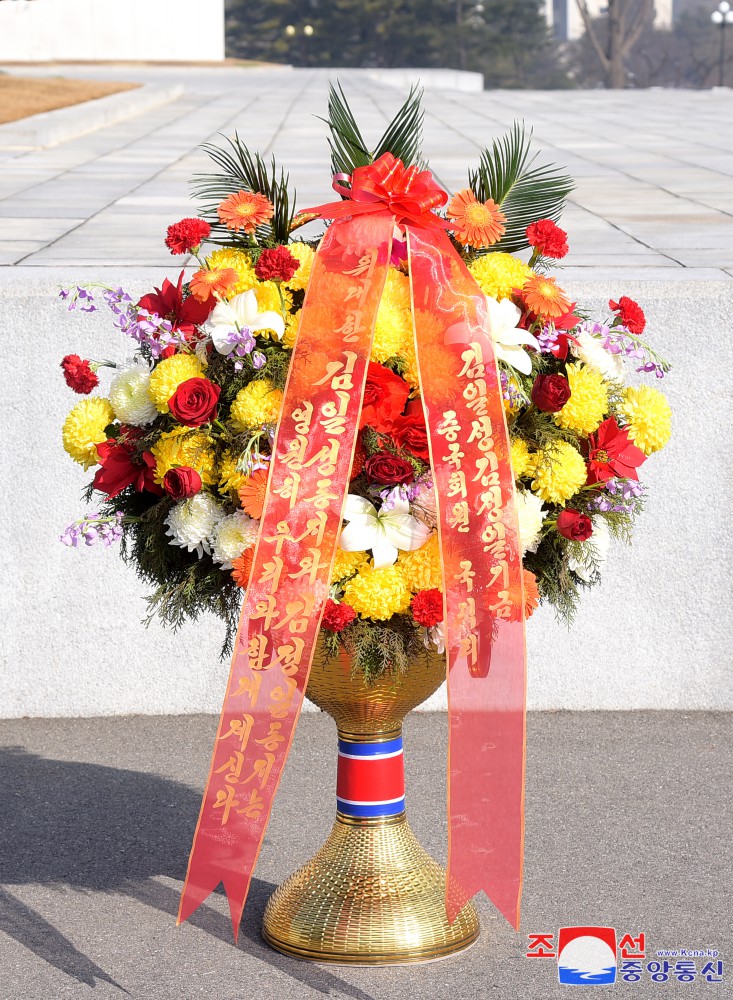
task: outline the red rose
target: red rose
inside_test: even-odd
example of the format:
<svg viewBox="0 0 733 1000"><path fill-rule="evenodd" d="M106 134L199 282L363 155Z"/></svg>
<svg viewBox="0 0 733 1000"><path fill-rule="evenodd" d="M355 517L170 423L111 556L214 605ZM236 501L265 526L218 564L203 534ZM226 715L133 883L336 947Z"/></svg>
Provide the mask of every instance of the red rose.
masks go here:
<svg viewBox="0 0 733 1000"><path fill-rule="evenodd" d="M584 541L591 537L593 530L592 522L590 517L573 509L567 508L558 515L557 522L557 530L565 538L575 541Z"/></svg>
<svg viewBox="0 0 733 1000"><path fill-rule="evenodd" d="M168 227L165 243L171 253L175 255L189 253L199 246L201 242L211 234L211 226L203 220L196 218L186 218Z"/></svg>
<svg viewBox="0 0 733 1000"><path fill-rule="evenodd" d="M415 474L412 466L407 460L388 452L379 452L367 459L365 465L367 476L371 481L388 486L402 485L412 482Z"/></svg>
<svg viewBox="0 0 733 1000"><path fill-rule="evenodd" d="M220 387L214 384L207 379L199 377L194 377L183 382L178 387L168 403L170 411L179 423L195 428L216 418Z"/></svg>
<svg viewBox="0 0 733 1000"><path fill-rule="evenodd" d="M539 375L535 379L531 393L532 402L541 411L551 413L559 412L571 397L571 389L568 381L564 376L557 374Z"/></svg>
<svg viewBox="0 0 733 1000"><path fill-rule="evenodd" d="M406 381L383 365L370 362L367 373L360 423L360 429L367 425L380 432L389 432L405 407L410 389Z"/></svg>
<svg viewBox="0 0 733 1000"><path fill-rule="evenodd" d="M543 219L529 225L526 230L527 239L530 245L535 248L537 252L543 256L556 259L562 259L568 252L567 233L559 227L550 219Z"/></svg>
<svg viewBox="0 0 733 1000"><path fill-rule="evenodd" d="M444 616L443 599L441 591L436 588L419 591L412 599L411 607L414 620L420 625L430 628L443 621Z"/></svg>
<svg viewBox="0 0 733 1000"><path fill-rule="evenodd" d="M202 480L198 471L188 466L180 466L168 470L163 479L163 489L176 501L194 496L201 490Z"/></svg>
<svg viewBox="0 0 733 1000"><path fill-rule="evenodd" d="M350 605L343 603L338 603L329 598L326 602L324 613L322 620L321 626L333 632L340 632L356 618L356 611Z"/></svg>
<svg viewBox="0 0 733 1000"><path fill-rule="evenodd" d="M405 414L396 419L391 434L397 445L422 461L429 462L428 436L423 408L419 400L415 399L408 403Z"/></svg>
<svg viewBox="0 0 733 1000"><path fill-rule="evenodd" d="M67 385L79 394L89 394L99 383L98 377L92 369L89 361L73 354L63 357L61 365Z"/></svg>
<svg viewBox="0 0 733 1000"><path fill-rule="evenodd" d="M632 299L626 296L621 296L617 303L613 300L609 300L609 308L617 313L617 317L621 324L631 333L637 335L641 335L645 329L646 321L645 315L641 307Z"/></svg>
<svg viewBox="0 0 733 1000"><path fill-rule="evenodd" d="M273 249L266 249L262 251L255 267L256 277L261 281L271 280L276 281L289 281L298 269L300 262L286 247L281 245Z"/></svg>
<svg viewBox="0 0 733 1000"><path fill-rule="evenodd" d="M118 439L110 439L96 446L100 461L100 469L96 472L93 482L93 487L113 498L132 484L137 492L146 491L162 495L163 491L154 480L155 459L150 452L143 452L141 465L133 461L133 447L134 435L124 435Z"/></svg>

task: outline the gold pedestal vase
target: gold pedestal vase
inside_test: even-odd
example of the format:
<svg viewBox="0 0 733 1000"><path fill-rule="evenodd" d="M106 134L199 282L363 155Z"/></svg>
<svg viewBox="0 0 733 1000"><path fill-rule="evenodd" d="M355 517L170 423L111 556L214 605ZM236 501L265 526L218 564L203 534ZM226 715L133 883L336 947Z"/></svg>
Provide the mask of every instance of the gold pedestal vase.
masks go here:
<svg viewBox="0 0 733 1000"><path fill-rule="evenodd" d="M445 657L427 651L404 674L387 674L368 684L361 674L353 674L350 656L344 653L328 658L319 642L307 686L307 697L333 717L337 725L339 752L336 820L330 835L318 853L279 887L268 901L263 920L263 937L272 947L289 955L321 962L378 965L410 963L440 958L464 949L477 939L480 927L474 906L468 902L451 926L445 908L446 871L418 844L405 815L401 724L406 714L436 691L445 677Z"/></svg>

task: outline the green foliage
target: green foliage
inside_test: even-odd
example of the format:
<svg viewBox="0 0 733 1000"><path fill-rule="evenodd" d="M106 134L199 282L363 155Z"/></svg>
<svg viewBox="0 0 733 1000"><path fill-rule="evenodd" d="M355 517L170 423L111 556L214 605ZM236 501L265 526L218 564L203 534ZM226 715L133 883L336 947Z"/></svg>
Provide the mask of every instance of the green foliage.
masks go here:
<svg viewBox="0 0 733 1000"><path fill-rule="evenodd" d="M396 615L384 622L356 619L341 632L336 634L323 630L322 634L326 641L327 654L335 656L339 647L344 649L352 658L354 674L363 673L367 683L386 673L400 674L410 669L417 669L421 662L427 662L427 651L422 640L422 631L408 615Z"/></svg>
<svg viewBox="0 0 733 1000"><path fill-rule="evenodd" d="M505 235L489 251L515 252L527 248L526 229L528 225L540 219L547 218L558 221L562 213L567 195L573 190L574 185L572 179L551 165L534 166L538 154L530 155L532 133L527 134L524 124L515 121L510 131L483 150L477 170L469 172L469 185L480 202L491 198L500 206L507 219Z"/></svg>

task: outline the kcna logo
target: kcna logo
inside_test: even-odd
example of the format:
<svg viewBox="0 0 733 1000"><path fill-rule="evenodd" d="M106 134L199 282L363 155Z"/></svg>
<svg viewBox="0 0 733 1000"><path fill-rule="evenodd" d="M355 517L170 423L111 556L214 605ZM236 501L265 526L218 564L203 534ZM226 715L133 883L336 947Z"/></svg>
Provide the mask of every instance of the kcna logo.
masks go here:
<svg viewBox="0 0 733 1000"><path fill-rule="evenodd" d="M616 933L613 928L603 927L567 927L559 929L557 953L559 978L560 984L612 984L616 982L617 962Z"/></svg>

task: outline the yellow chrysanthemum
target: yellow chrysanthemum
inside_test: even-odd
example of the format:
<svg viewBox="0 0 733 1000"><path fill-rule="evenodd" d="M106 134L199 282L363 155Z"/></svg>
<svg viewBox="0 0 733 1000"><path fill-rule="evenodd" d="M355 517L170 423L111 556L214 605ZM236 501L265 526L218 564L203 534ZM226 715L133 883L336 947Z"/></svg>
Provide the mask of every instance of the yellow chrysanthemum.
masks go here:
<svg viewBox="0 0 733 1000"><path fill-rule="evenodd" d="M417 368L414 348L413 327L410 305L409 278L400 271L390 267L376 319L374 339L371 356L372 360L381 363L393 357L402 357L406 363L405 378L414 388L418 388Z"/></svg>
<svg viewBox="0 0 733 1000"><path fill-rule="evenodd" d="M219 493L223 495L230 494L233 499L237 499L239 487L244 483L247 478L242 471L237 468L237 458L233 455L231 451L227 450L222 455L220 459L217 471L219 480Z"/></svg>
<svg viewBox="0 0 733 1000"><path fill-rule="evenodd" d="M63 425L62 433L63 447L73 460L80 464L86 469L97 464L99 460L96 445L106 440L105 428L115 420L114 411L108 398L93 397L80 400L69 413Z"/></svg>
<svg viewBox="0 0 733 1000"><path fill-rule="evenodd" d="M645 454L649 455L665 446L670 439L672 411L666 398L659 390L648 386L626 388L619 410L626 419L630 438Z"/></svg>
<svg viewBox="0 0 733 1000"><path fill-rule="evenodd" d="M442 575L439 545L437 533L434 533L422 547L414 551L400 553L396 564L411 592L416 592L420 590L437 588L442 590Z"/></svg>
<svg viewBox="0 0 733 1000"><path fill-rule="evenodd" d="M351 576L363 567L367 565L369 560L368 553L364 551L351 552L347 552L339 548L336 552L333 569L332 578L332 582L337 582Z"/></svg>
<svg viewBox="0 0 733 1000"><path fill-rule="evenodd" d="M355 611L363 617L380 620L388 619L394 614L406 612L410 607L411 593L399 569L395 565L375 569L365 565L345 586L344 601L353 607Z"/></svg>
<svg viewBox="0 0 733 1000"><path fill-rule="evenodd" d="M596 430L608 412L608 389L599 370L579 364L568 364L567 369L567 377L571 391L571 395L567 403L554 416L554 421L559 427L575 431L586 436Z"/></svg>
<svg viewBox="0 0 733 1000"><path fill-rule="evenodd" d="M156 482L160 484L168 470L180 466L188 466L198 471L204 485L213 485L218 479L215 466L215 453L208 435L202 431L191 431L186 427L179 427L162 435L150 451L156 461L154 476Z"/></svg>
<svg viewBox="0 0 733 1000"><path fill-rule="evenodd" d="M269 380L261 379L250 383L238 392L231 407L231 419L236 430L242 431L259 427L263 425L276 423L280 412L283 397L281 391L275 388Z"/></svg>
<svg viewBox="0 0 733 1000"><path fill-rule="evenodd" d="M300 262L300 266L291 279L285 283L286 287L294 291L305 290L309 281L315 256L315 251L308 245L302 242L297 241L289 244L287 248L292 255Z"/></svg>
<svg viewBox="0 0 733 1000"><path fill-rule="evenodd" d="M500 300L511 296L513 289L521 289L525 281L534 274L533 270L520 260L507 253L496 252L482 255L469 265L469 269L485 295Z"/></svg>
<svg viewBox="0 0 733 1000"><path fill-rule="evenodd" d="M525 440L517 437L511 440L510 460L514 475L515 480L518 480L529 475L533 474L536 459L535 455L530 453L529 448Z"/></svg>
<svg viewBox="0 0 733 1000"><path fill-rule="evenodd" d="M239 281L233 285L227 294L227 299L255 287L258 282L251 259L245 251L231 248L223 248L213 251L206 259L210 269L217 269L232 268L239 276Z"/></svg>
<svg viewBox="0 0 733 1000"><path fill-rule="evenodd" d="M573 445L564 441L557 441L547 449L537 453L533 480L531 487L534 493L545 501L563 505L586 483L587 471L584 459Z"/></svg>
<svg viewBox="0 0 733 1000"><path fill-rule="evenodd" d="M177 354L159 362L150 375L148 390L149 396L159 412L164 413L169 412L169 400L174 394L179 385L191 378L202 376L204 370L201 361L193 354Z"/></svg>
<svg viewBox="0 0 733 1000"><path fill-rule="evenodd" d="M285 331L281 342L283 346L290 350L294 348L295 343L299 327L302 310L295 313L289 313L285 322Z"/></svg>
<svg viewBox="0 0 733 1000"><path fill-rule="evenodd" d="M254 290L260 312L272 311L280 315L283 315L283 303L287 312L291 308L293 303L292 294L285 288L281 288L279 293L277 283L272 281L266 281L264 282L259 282L254 286ZM281 303L280 292L282 293L282 301Z"/></svg>

